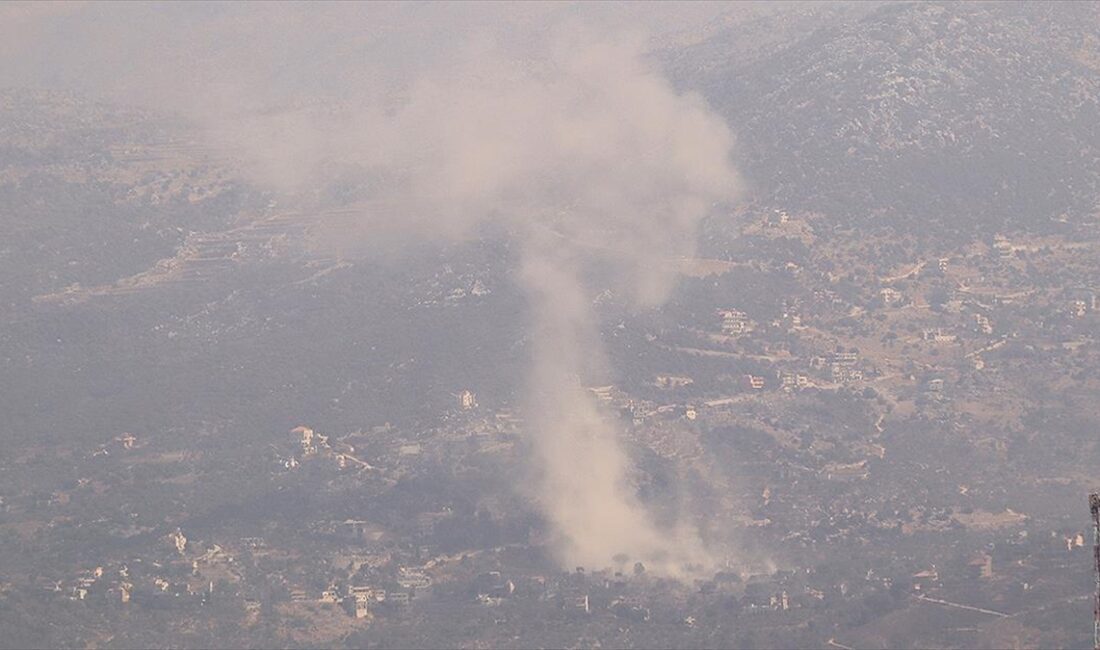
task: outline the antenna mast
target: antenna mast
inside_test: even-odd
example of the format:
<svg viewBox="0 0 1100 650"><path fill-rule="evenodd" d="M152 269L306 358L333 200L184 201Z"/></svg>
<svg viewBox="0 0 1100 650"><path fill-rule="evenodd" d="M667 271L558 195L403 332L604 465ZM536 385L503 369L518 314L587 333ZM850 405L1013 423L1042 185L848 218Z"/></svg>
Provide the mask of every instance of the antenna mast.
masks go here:
<svg viewBox="0 0 1100 650"><path fill-rule="evenodd" d="M1096 583L1096 591L1094 597L1094 650L1100 650L1100 494L1090 494L1089 500L1093 527L1093 537L1094 567Z"/></svg>

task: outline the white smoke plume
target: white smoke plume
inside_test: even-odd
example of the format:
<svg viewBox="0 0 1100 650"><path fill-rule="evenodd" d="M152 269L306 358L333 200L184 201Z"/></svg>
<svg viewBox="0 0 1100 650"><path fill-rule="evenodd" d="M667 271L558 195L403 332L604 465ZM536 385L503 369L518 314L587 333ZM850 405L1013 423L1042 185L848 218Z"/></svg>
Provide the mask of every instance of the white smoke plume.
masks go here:
<svg viewBox="0 0 1100 650"><path fill-rule="evenodd" d="M599 42L573 39L561 42L542 60L486 65L501 58L480 52L443 74L422 80L411 89L405 102L390 113L361 114L364 141L353 144L374 152L359 161L367 169L385 169L396 182L381 194L375 208L336 229L344 241L352 232L368 238L385 224L416 232L460 236L485 220L501 223L519 242L523 258L519 279L530 300L533 348L528 413L537 470L537 498L556 532L558 557L565 565L610 566L613 555L625 554L666 575L680 575L686 566L710 563L702 542L685 524L675 531L659 530L634 494L628 479L630 464L615 431L580 384L586 370L603 365L593 298L581 277L593 261L612 267L615 288L640 307L661 304L675 279L668 259L693 253L696 225L714 204L735 198L739 181L730 161L732 137L725 125L695 96L677 94L663 78L645 64L637 41Z"/></svg>

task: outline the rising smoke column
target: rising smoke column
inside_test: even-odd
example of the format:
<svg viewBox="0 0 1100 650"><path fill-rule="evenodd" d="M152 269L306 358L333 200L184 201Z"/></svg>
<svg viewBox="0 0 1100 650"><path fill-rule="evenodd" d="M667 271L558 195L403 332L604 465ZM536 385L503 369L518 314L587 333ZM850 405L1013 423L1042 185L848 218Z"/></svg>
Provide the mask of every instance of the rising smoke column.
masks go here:
<svg viewBox="0 0 1100 650"><path fill-rule="evenodd" d="M629 462L617 440L617 432L598 410L590 395L578 382L578 370L601 362L598 333L591 299L576 272L578 262L567 253L538 248L526 250L522 276L531 304L533 360L527 409L538 471L537 496L547 519L554 524L556 552L564 566L608 567L616 554L624 553L634 560L642 560L659 574L680 575L686 565L705 565L709 563L697 536L688 530L658 531L628 482Z"/></svg>
<svg viewBox="0 0 1100 650"><path fill-rule="evenodd" d="M659 531L627 482L630 465L613 425L603 418L578 378L604 363L592 297L581 276L593 261L612 267L615 289L640 307L662 303L675 280L668 259L693 252L697 224L713 203L733 199L738 180L729 160L732 139L727 127L696 97L676 94L666 81L643 64L638 46L630 43L599 44L571 42L559 44L546 61L453 77L462 82L425 85L409 109L420 129L431 128L423 120L424 115L443 128L432 137L433 164L421 169L415 181L422 195L454 223L469 224L488 217L503 221L519 242L523 260L519 279L529 298L533 347L527 411L538 476L538 502L556 531L558 556L565 565L606 566L621 552L664 574L678 574L686 564L706 564L706 555L698 536L687 529Z"/></svg>
<svg viewBox="0 0 1100 650"><path fill-rule="evenodd" d="M234 126L231 130L261 144L258 156L279 173L310 166L319 153L386 176L387 185L376 193L373 209L330 228L332 242L370 241L387 232L406 236L460 238L488 220L501 225L518 242L522 257L518 278L529 300L533 344L527 415L536 471L536 498L556 534L555 550L564 566L610 566L613 556L622 552L662 574L679 575L684 565L708 563L699 535L687 528L659 531L629 485L630 464L613 425L603 418L581 383L585 374L604 365L591 291L581 279L593 263L610 272L613 290L639 308L663 303L676 277L668 260L693 253L697 223L715 203L735 199L739 180L729 160L733 139L725 124L696 95L680 94L644 63L639 41L602 42L573 38L553 45L543 57L512 60L488 46L411 85L398 107L359 106L339 119L301 114Z"/></svg>

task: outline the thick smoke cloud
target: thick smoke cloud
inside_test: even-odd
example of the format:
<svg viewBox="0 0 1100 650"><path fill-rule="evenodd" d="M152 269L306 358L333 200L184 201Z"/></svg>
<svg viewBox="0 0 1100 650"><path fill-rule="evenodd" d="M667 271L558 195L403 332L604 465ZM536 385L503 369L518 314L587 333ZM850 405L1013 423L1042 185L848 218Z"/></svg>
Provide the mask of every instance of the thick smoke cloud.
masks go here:
<svg viewBox="0 0 1100 650"><path fill-rule="evenodd" d="M360 112L358 129L338 129L339 133L357 132L362 141L340 145L370 152L351 159L392 180L363 214L335 229L342 241L373 237L382 228L398 228L422 235L460 237L485 220L498 222L518 241L523 259L518 279L530 298L533 350L527 414L536 456L538 499L557 534L560 559L568 565L607 566L621 552L667 574L678 574L688 565L706 565L709 559L698 537L686 527L673 531L658 530L634 495L628 480L630 465L612 424L603 417L581 384L585 371L602 364L593 298L581 276L594 261L612 268L616 290L640 307L663 302L675 278L667 260L692 253L696 224L715 203L734 199L739 182L730 162L732 135L696 96L677 94L662 77L644 64L638 43L570 39L557 44L544 59L502 63L496 54L480 51L442 74L423 79L411 88L405 102L392 111Z"/></svg>

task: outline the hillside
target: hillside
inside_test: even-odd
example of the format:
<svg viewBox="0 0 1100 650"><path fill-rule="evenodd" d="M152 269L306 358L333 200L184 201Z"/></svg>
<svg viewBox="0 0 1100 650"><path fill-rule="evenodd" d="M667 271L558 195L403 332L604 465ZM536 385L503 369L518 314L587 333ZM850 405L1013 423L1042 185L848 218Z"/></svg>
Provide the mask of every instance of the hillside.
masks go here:
<svg viewBox="0 0 1100 650"><path fill-rule="evenodd" d="M734 55L755 32L724 32L697 46L671 64L682 85L699 89L739 133L743 166L758 199L789 208L821 211L852 223L884 219L915 231L931 223L965 229L1019 225L1037 226L1062 217L1076 218L1095 212L1100 176L1100 44L1094 36L1100 24L1100 10L1093 4L900 4L883 6L857 20L822 19L820 28L759 59Z"/></svg>

